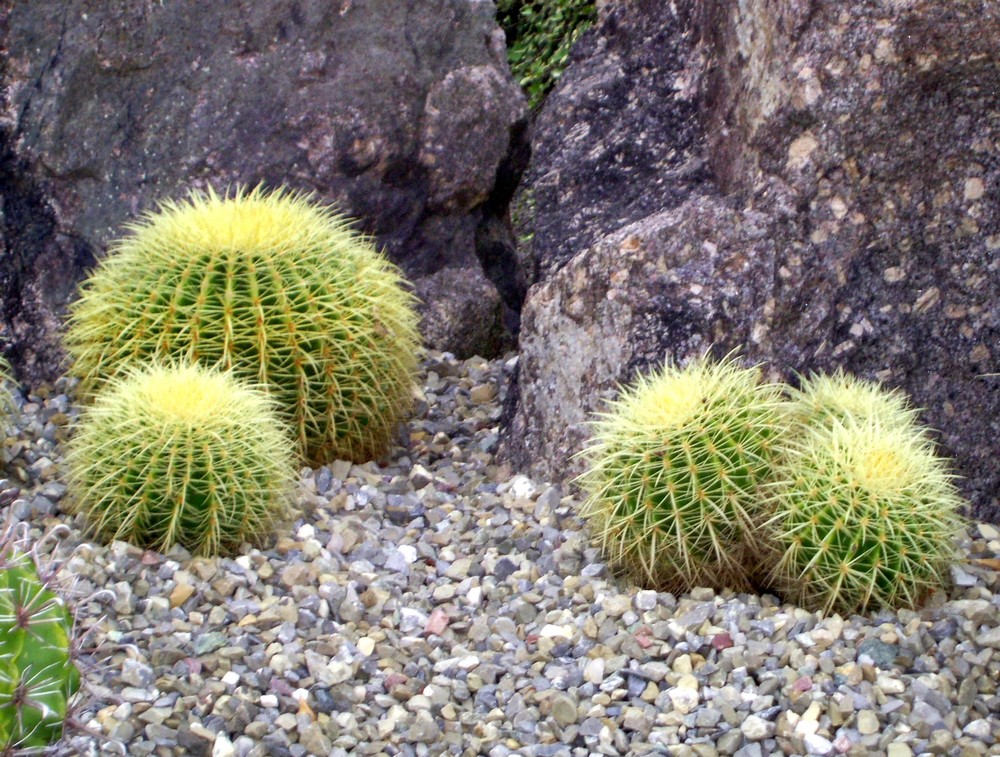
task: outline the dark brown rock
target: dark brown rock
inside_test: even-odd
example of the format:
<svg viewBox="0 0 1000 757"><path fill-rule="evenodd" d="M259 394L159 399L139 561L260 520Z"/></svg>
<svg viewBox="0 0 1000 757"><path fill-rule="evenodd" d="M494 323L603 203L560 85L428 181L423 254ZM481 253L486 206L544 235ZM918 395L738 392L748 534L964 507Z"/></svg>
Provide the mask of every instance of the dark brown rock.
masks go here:
<svg viewBox="0 0 1000 757"><path fill-rule="evenodd" d="M5 289L5 325L24 370L35 378L57 370L58 345L53 328L86 263L99 256L127 220L165 198L183 195L192 187L279 184L312 191L358 219L432 303L459 295L432 287L434 274L446 269L482 279L476 244L478 226L503 215L513 184L498 185L497 176L517 175L523 162L526 105L510 75L490 4L471 0L394 0L386 3L316 0L214 3L174 0L168 3L82 0L34 0L1 4L0 29L5 47L4 168L5 238L21 251L11 263L12 288ZM450 349L453 335L470 338L465 324L438 325L434 347ZM39 267L58 279L57 286L41 285ZM20 202L31 207L24 213L9 211ZM445 309L462 312L463 303L446 303ZM22 311L29 327L14 327ZM494 292L488 298L499 311L500 297Z"/></svg>
<svg viewBox="0 0 1000 757"><path fill-rule="evenodd" d="M696 74L708 162L715 177L676 205L619 230L613 223L594 232L597 243L575 249L572 262L530 291L523 315L520 397L506 445L514 461L553 479L574 471L565 460L583 444L586 414L637 372L666 358L685 359L715 343L717 352L738 346L750 361L767 361L774 376L794 380L794 373L839 368L904 389L923 410L923 421L940 431L941 451L952 457L975 516L1000 522L1000 389L998 385L1000 330L1000 68L994 41L1000 37L1000 12L990 2L955 4L773 0L737 4L708 0L697 4L687 28L699 40L703 66ZM531 166L531 176L559 171L558 160L547 166ZM625 3L622 12L643 13L643 5ZM585 212L586 206L559 208L564 213Z"/></svg>

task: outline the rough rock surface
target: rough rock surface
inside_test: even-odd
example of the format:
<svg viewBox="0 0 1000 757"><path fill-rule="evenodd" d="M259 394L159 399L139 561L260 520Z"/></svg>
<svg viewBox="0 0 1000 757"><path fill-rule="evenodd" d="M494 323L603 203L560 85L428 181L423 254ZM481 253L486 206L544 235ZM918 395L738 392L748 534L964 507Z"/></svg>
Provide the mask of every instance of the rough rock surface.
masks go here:
<svg viewBox="0 0 1000 757"><path fill-rule="evenodd" d="M2 159L5 251L1 274L16 286L5 289L4 322L22 373L34 378L57 371L58 350L52 327L86 266L135 214L194 187L265 183L311 190L355 217L414 281L417 293L431 306L458 295L435 286L437 272L451 268L482 279L476 240L480 225L493 223L506 207L525 155L526 104L506 65L502 33L495 25L491 4L472 0L393 1L379 4L301 0L215 4L184 0L165 3L80 0L37 0L0 6L0 35L4 45ZM452 324L436 330L437 347L451 349L455 330L467 341L469 324ZM444 308L460 313L468 304L450 302ZM498 311L499 295L490 291L486 296Z"/></svg>
<svg viewBox="0 0 1000 757"><path fill-rule="evenodd" d="M621 229L612 224L592 232L599 242L578 247L574 261L531 290L523 312L519 401L509 416L507 449L514 461L550 478L562 478L580 468L565 463L584 441L586 415L638 371L665 358L685 359L714 343L718 352L737 346L753 361L767 360L776 378L837 367L905 389L924 411L923 420L940 431L941 450L953 458L976 517L1000 522L1000 473L995 464L1000 448L1000 394L998 372L1000 264L1000 69L993 41L1000 35L1000 13L989 3L941 6L922 2L786 2L703 3L684 21L699 41L698 98L713 179L689 194L687 201ZM547 167L532 166L530 175L558 172L563 155L555 149ZM643 4L624 4L621 13L644 13Z"/></svg>
<svg viewBox="0 0 1000 757"><path fill-rule="evenodd" d="M707 175L704 162L704 138L698 124L695 94L687 66L691 50L691 32L663 0L637 0L629 3L612 3L602 8L597 27L583 36L573 51L573 64L564 71L560 86L552 92L534 124L533 157L511 210L521 241L518 254L527 284L540 281L603 235L648 215L678 205Z"/></svg>

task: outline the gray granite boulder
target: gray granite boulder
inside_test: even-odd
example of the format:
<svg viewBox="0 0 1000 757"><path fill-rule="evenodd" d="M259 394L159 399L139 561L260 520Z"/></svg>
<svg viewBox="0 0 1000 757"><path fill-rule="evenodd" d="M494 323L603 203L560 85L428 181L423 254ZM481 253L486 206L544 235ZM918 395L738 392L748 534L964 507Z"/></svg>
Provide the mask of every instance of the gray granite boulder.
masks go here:
<svg viewBox="0 0 1000 757"><path fill-rule="evenodd" d="M678 5L679 39L689 41L687 65L666 97L682 97L694 85L710 179L625 228L614 222L597 227L531 290L522 315L520 379L516 404L509 408L506 448L513 462L555 479L578 472L580 463L566 463L586 438L585 418L624 381L666 358L683 360L714 344L717 352L739 347L751 362L766 361L773 376L793 380L797 372L841 368L907 391L951 457L974 516L1000 522L1000 383L988 374L1000 372L1000 62L994 41L1000 37L1000 10L988 1L946 5L922 2L792 0L733 3L709 0ZM555 138L528 176L558 175L571 156ZM641 1L613 6L638 26L670 25ZM606 218L629 217L631 204L613 209L622 193L614 188L603 200ZM593 120L571 126L597 143L603 139ZM555 209L569 218L595 205L590 201L575 208L561 203ZM637 139L650 128L645 123L630 133ZM569 72L563 87L581 86ZM536 201L536 217L551 210Z"/></svg>
<svg viewBox="0 0 1000 757"><path fill-rule="evenodd" d="M195 0L148 1L36 0L1 4L0 33L4 44L2 150L5 255L0 274L12 282L4 291L3 321L10 350L27 378L49 376L60 367L55 323L84 271L133 215L195 187L266 183L313 191L356 218L413 281L418 295L435 311L462 313L472 304L454 301L474 289L477 308L486 300L500 313L500 296L489 287L440 288L436 282L462 275L483 282L477 243L481 228L501 221L525 158L526 104L507 67L502 32L495 26L492 4L478 0L360 3L348 0L206 3ZM467 353L496 338L492 317L476 323L435 323L433 347Z"/></svg>

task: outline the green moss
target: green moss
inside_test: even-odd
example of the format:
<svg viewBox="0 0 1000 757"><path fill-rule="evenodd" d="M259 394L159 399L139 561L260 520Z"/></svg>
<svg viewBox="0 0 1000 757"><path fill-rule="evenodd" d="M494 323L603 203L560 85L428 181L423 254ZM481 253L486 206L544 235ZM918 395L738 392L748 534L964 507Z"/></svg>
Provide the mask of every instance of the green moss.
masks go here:
<svg viewBox="0 0 1000 757"><path fill-rule="evenodd" d="M555 2L539 0L497 0L497 18L507 37L508 57L515 77L526 92L532 109L538 109L566 67L571 48L581 34L593 24L597 17L596 4L591 0L559 0Z"/></svg>

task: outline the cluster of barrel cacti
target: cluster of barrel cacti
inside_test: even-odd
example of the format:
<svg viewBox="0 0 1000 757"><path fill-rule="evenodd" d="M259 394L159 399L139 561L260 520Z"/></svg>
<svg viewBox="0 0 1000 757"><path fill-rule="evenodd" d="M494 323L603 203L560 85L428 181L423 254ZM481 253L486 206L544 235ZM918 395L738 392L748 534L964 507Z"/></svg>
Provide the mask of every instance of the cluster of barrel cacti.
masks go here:
<svg viewBox="0 0 1000 757"><path fill-rule="evenodd" d="M762 382L758 368L741 368L731 355L717 363L702 357L682 368L671 365L623 390L619 399L594 422L594 437L585 454L590 467L580 480L589 495L582 509L609 561L635 580L662 590L681 591L700 586L774 590L803 606L826 612L858 612L881 606L916 608L931 592L943 585L961 526L960 501L946 467L904 396L840 372L805 378L798 389Z"/></svg>
<svg viewBox="0 0 1000 757"><path fill-rule="evenodd" d="M99 534L165 550L178 543L198 553L214 554L260 537L280 510L294 475L287 448L294 446L299 460L315 465L335 459L368 460L384 452L411 400L419 340L414 301L400 274L348 220L304 195L281 189L269 193L259 188L220 196L214 192L192 193L185 202L166 202L134 224L87 279L71 309L65 341L82 398L93 402L81 415L69 455L75 502Z"/></svg>
<svg viewBox="0 0 1000 757"><path fill-rule="evenodd" d="M80 674L74 660L73 616L58 591L40 578L39 569L32 555L11 537L15 530L7 527L0 546L0 754L37 753L58 741L62 735L73 698L80 686Z"/></svg>

